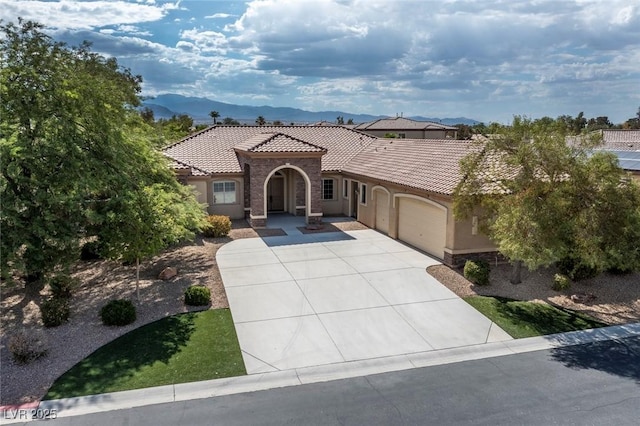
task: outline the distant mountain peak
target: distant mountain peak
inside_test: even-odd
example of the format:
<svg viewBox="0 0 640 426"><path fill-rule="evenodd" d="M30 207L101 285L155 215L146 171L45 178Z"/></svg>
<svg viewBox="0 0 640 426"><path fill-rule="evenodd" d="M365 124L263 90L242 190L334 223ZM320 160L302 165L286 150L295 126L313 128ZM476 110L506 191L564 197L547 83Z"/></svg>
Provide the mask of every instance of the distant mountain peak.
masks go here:
<svg viewBox="0 0 640 426"><path fill-rule="evenodd" d="M143 100L143 107L147 107L153 111L156 119L163 118L169 118L173 115L185 114L191 116L195 123L208 123L212 121L209 115L210 111L217 111L220 115L219 120L229 117L244 123L253 123L258 116L262 116L268 121L280 121L286 124L292 123L303 124L325 121L335 123L337 117L343 117L345 123L350 119L357 124L390 117L386 115L355 114L339 111L326 111L314 112L288 107L254 106L230 104L216 101L206 98L167 93ZM430 121L447 125L463 124L472 125L480 122L465 117L451 118L429 118L418 116L407 117L419 121Z"/></svg>

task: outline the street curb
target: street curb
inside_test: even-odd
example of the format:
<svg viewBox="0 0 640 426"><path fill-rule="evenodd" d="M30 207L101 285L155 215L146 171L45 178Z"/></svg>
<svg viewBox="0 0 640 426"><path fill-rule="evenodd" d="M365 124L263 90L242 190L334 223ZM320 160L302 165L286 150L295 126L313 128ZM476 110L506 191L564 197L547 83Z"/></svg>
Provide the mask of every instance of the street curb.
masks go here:
<svg viewBox="0 0 640 426"><path fill-rule="evenodd" d="M577 345L640 336L640 323L622 325L513 340L380 358L309 367L196 382L178 384L80 397L41 401L36 410L45 413L55 413L56 417L66 417L159 404L250 392L344 379L423 367L447 364ZM7 424L30 421L26 418L7 418L7 414L17 413L3 410L0 424Z"/></svg>

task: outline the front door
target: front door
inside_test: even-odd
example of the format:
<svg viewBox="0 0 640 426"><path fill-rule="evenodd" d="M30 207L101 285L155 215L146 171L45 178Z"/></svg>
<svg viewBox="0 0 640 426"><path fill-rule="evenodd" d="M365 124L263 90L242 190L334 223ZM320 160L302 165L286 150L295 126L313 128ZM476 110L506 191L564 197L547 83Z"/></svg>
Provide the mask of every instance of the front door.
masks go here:
<svg viewBox="0 0 640 426"><path fill-rule="evenodd" d="M276 172L270 179L267 188L267 207L268 211L280 212L284 211L284 176Z"/></svg>

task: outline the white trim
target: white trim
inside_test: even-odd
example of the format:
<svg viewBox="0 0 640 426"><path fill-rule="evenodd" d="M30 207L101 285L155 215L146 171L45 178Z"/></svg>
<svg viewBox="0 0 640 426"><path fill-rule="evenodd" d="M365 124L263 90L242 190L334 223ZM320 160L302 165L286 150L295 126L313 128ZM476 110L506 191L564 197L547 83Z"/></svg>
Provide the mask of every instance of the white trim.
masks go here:
<svg viewBox="0 0 640 426"><path fill-rule="evenodd" d="M336 191L337 183L337 179L332 177L327 177L325 178L321 178L322 192L321 197L321 201L335 201L339 199L339 197L337 197ZM333 182L332 189L332 198L328 199L324 198L324 181L326 181L329 180Z"/></svg>
<svg viewBox="0 0 640 426"><path fill-rule="evenodd" d="M393 208L396 208L396 199L401 198L407 198L416 200L421 201L434 206L446 212L449 212L447 207L432 200L422 197L411 194L399 194L397 193L393 195ZM448 216L447 219L448 221Z"/></svg>
<svg viewBox="0 0 640 426"><path fill-rule="evenodd" d="M265 215L254 215L250 214L250 219L267 219L267 216Z"/></svg>
<svg viewBox="0 0 640 426"><path fill-rule="evenodd" d="M389 190L388 191L385 187L378 185L374 185L371 190L372 194L372 198L375 199L375 192L376 190L380 190L386 193L389 200L390 200L391 194Z"/></svg>
<svg viewBox="0 0 640 426"><path fill-rule="evenodd" d="M323 216L323 213L309 213L309 216L318 217Z"/></svg>
<svg viewBox="0 0 640 426"><path fill-rule="evenodd" d="M299 172L302 176L305 181L305 198L306 202L305 211L305 215L306 217L310 216L311 192L311 182L308 176L304 170L297 166L286 163L285 165L279 166L273 169L267 176L263 184L263 204L264 212L267 213L267 189L268 183L272 176L279 170L288 168L293 169Z"/></svg>
<svg viewBox="0 0 640 426"><path fill-rule="evenodd" d="M306 205L298 206L296 204L295 208L296 210L299 209L306 209Z"/></svg>

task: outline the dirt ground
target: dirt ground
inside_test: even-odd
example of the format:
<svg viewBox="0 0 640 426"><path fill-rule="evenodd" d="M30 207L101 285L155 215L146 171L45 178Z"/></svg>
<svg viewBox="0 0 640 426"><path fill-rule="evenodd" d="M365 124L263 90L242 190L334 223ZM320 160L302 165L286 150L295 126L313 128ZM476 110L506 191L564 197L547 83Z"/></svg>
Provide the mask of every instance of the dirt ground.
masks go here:
<svg viewBox="0 0 640 426"><path fill-rule="evenodd" d="M462 297L475 295L494 296L527 301L537 301L585 313L608 324L622 324L640 321L640 273L622 275L602 274L592 279L572 283L570 288L561 292L552 290L553 276L557 271L553 268L542 269L535 271L522 270L522 283L514 285L509 282L511 266L507 264L492 265L489 286L476 286L463 277L461 269L452 269L443 265L429 267L427 271L456 294ZM571 295L586 296L590 301L582 303L571 300Z"/></svg>

